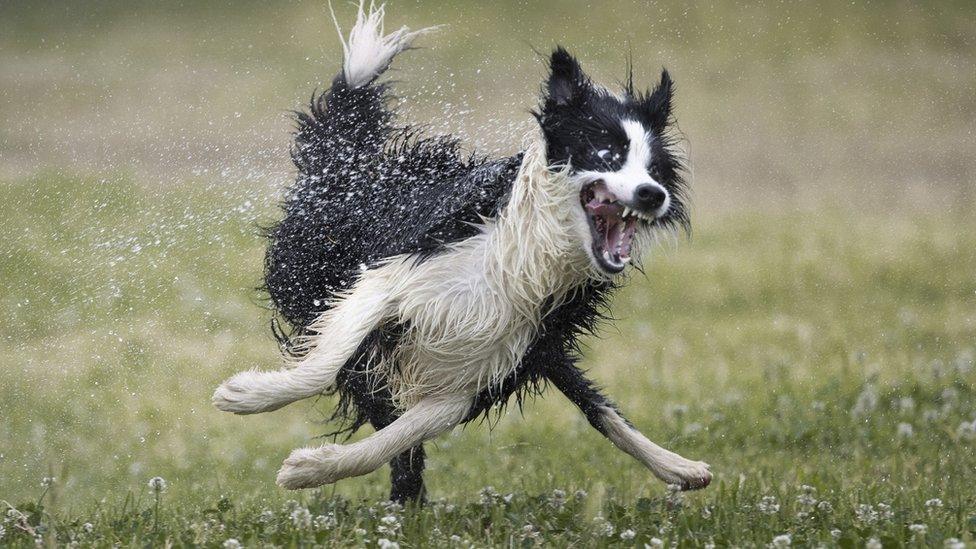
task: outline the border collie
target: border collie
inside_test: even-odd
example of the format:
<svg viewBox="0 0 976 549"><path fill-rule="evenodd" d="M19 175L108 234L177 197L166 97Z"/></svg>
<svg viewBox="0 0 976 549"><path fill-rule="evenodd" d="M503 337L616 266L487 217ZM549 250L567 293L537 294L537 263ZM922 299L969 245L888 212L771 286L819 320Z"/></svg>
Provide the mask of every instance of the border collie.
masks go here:
<svg viewBox="0 0 976 549"><path fill-rule="evenodd" d="M384 32L384 8L360 4L355 25L343 41L344 63L329 89L313 99L308 113L299 113L292 155L299 175L283 201L284 219L270 229L264 281L281 322L274 322L288 365L279 371L244 371L222 383L212 397L217 409L240 414L267 412L315 395L338 393L336 416L352 432L368 422L376 432L357 442L296 449L283 463L276 481L287 489L309 488L372 472L389 461L392 468L391 501L423 500L424 442L498 408L515 395L518 402L551 384L579 407L593 427L667 483L686 489L703 488L712 480L707 463L684 458L653 443L629 423L578 367L580 336L593 331L628 265L653 243L655 233L689 226L683 165L673 137L672 80L665 70L653 91L636 91L631 76L618 94L591 81L575 58L559 46L553 51L535 117L539 125L516 156L494 160L462 154L455 137L423 137L416 128L396 124L386 84L376 82L397 55L430 30Z"/></svg>

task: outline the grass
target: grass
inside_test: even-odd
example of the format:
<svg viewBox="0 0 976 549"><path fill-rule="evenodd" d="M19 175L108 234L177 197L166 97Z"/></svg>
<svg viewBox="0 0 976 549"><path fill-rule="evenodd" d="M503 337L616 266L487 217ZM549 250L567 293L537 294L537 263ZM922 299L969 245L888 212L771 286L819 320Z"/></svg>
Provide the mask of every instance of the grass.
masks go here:
<svg viewBox="0 0 976 549"><path fill-rule="evenodd" d="M0 353L0 496L8 510L2 543L31 546L34 534L52 543L219 545L232 538L246 545L373 544L383 537L404 546L443 545L456 535L464 545L643 545L656 539L681 545L763 545L786 533L795 545L826 543L857 547L876 537L886 546L922 545L976 536L976 458L974 370L976 231L972 216L908 218L847 214L833 207L792 213L703 215L693 239L656 253L648 268L616 299L617 322L591 343L586 366L652 440L713 464L717 480L701 493L671 494L643 468L602 439L560 395L552 393L500 418L494 429L472 424L438 440L432 449L427 482L435 503L422 510L384 508L387 470L312 492L286 493L272 486L275 469L290 449L313 441L331 402L300 403L273 414L243 418L224 415L209 407L208 395L219 380L245 367L274 367L276 356L257 291L262 245L256 226L273 217L273 193L266 187L209 187L198 182L156 190L124 178L90 179L49 175L6 183L0 214L14 230L5 236L0 261L3 284ZM166 480L167 490L157 493L146 484L156 475ZM911 533L910 524L925 524L925 536Z"/></svg>

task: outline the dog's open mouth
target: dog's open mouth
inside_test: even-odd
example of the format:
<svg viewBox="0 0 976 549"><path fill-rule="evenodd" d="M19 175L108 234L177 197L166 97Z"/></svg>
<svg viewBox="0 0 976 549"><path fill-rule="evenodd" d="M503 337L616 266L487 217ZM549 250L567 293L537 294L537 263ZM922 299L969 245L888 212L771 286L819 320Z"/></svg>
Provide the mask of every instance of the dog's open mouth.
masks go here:
<svg viewBox="0 0 976 549"><path fill-rule="evenodd" d="M601 180L587 186L582 190L580 198L588 221L592 236L592 253L602 269L610 273L620 273L631 260L631 249L635 233L642 216L619 202Z"/></svg>

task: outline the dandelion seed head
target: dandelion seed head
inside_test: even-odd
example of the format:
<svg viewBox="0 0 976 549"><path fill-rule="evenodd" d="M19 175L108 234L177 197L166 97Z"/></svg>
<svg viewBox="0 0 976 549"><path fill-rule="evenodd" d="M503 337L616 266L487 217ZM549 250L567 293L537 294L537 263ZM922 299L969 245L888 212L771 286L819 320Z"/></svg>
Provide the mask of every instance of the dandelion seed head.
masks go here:
<svg viewBox="0 0 976 549"><path fill-rule="evenodd" d="M898 424L896 433L898 438L905 439L912 438L914 434L912 424L906 422L902 422Z"/></svg>
<svg viewBox="0 0 976 549"><path fill-rule="evenodd" d="M882 543L876 538L873 537L868 539L865 545L865 549L883 549Z"/></svg>
<svg viewBox="0 0 976 549"><path fill-rule="evenodd" d="M151 478L148 482L148 487L156 493L161 493L167 489L167 482L164 478L157 476Z"/></svg>
<svg viewBox="0 0 976 549"><path fill-rule="evenodd" d="M649 541L647 545L652 548L660 548L664 546L664 541L656 537L652 537Z"/></svg>
<svg viewBox="0 0 976 549"><path fill-rule="evenodd" d="M623 540L632 540L637 535L634 531L630 529L626 529L620 533L620 538Z"/></svg>
<svg viewBox="0 0 976 549"><path fill-rule="evenodd" d="M44 488L48 488L55 484L57 480L56 477L43 477L41 481L41 486Z"/></svg>
<svg viewBox="0 0 976 549"><path fill-rule="evenodd" d="M243 546L236 538L230 538L223 542L222 547L225 549L241 549Z"/></svg>
<svg viewBox="0 0 976 549"><path fill-rule="evenodd" d="M774 537L772 541L772 546L778 548L786 547L790 547L792 542L791 536L788 534L781 534Z"/></svg>

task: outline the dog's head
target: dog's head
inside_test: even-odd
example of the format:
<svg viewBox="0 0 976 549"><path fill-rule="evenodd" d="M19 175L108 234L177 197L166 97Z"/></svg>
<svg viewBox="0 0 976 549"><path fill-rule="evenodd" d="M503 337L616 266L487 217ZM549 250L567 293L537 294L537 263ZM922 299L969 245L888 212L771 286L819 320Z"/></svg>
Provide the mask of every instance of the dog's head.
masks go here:
<svg viewBox="0 0 976 549"><path fill-rule="evenodd" d="M683 167L671 137L673 84L667 71L663 71L658 86L646 92L635 91L630 75L621 93L617 94L591 81L575 58L559 46L551 55L549 77L543 88L541 104L536 114L546 140L547 158L550 166L568 169L571 183L579 188L579 231L584 248L594 264L604 273L613 274L621 272L631 260L634 238L656 227L688 226L682 175Z"/></svg>

